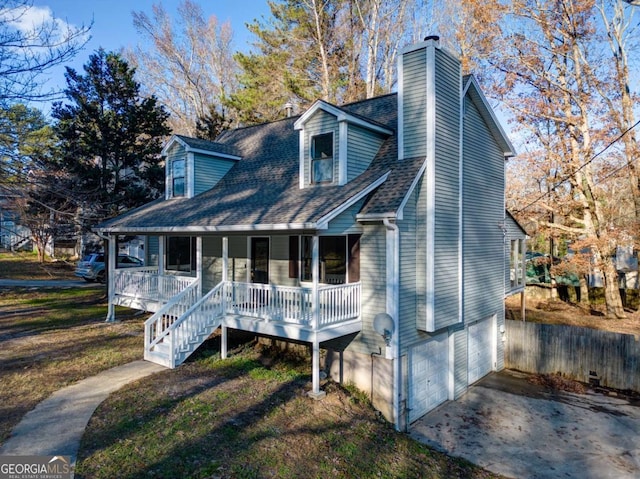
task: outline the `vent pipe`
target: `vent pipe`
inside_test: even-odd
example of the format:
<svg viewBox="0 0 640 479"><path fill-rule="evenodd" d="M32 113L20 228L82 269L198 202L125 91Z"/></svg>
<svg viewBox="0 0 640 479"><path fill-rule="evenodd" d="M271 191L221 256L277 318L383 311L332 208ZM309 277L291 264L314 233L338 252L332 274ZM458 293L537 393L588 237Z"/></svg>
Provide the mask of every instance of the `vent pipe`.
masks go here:
<svg viewBox="0 0 640 479"><path fill-rule="evenodd" d="M288 117L292 117L293 105L291 102L287 102L284 106L284 108L286 111L286 116Z"/></svg>

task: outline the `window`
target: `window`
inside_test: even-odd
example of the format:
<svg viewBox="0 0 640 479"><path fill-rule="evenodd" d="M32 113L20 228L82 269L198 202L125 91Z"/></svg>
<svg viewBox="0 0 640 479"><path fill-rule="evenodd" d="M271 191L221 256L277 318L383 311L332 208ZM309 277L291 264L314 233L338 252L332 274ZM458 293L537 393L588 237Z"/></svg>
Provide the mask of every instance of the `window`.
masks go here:
<svg viewBox="0 0 640 479"><path fill-rule="evenodd" d="M185 159L178 159L172 161L172 187L173 197L181 197L185 195Z"/></svg>
<svg viewBox="0 0 640 479"><path fill-rule="evenodd" d="M516 288L524 286L525 282L525 276L523 267L524 253L524 240L520 239L511 240L510 258L510 278L511 288Z"/></svg>
<svg viewBox="0 0 640 479"><path fill-rule="evenodd" d="M350 235L346 236L319 236L319 262L320 282L328 284L342 284L356 282L360 280L359 262L360 264L359 243L360 235ZM312 236L302 236L301 247L301 281L312 281Z"/></svg>
<svg viewBox="0 0 640 479"><path fill-rule="evenodd" d="M195 262L196 258L196 237L167 237L166 269L172 271L192 273L196 268Z"/></svg>
<svg viewBox="0 0 640 479"><path fill-rule="evenodd" d="M311 157L312 183L329 183L333 181L333 132L324 134L313 136L311 140Z"/></svg>

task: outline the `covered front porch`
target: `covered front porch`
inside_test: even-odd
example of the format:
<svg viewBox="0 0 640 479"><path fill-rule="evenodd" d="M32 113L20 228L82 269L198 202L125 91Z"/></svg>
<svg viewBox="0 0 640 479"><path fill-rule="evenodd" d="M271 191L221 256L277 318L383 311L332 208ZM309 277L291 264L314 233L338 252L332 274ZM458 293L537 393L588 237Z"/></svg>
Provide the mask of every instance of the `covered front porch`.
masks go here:
<svg viewBox="0 0 640 479"><path fill-rule="evenodd" d="M166 268L167 260L172 255L161 251L169 242L160 240L159 265L140 268L118 269L110 264L109 287L109 319L114 319L114 306L119 305L154 312L145 325L144 358L172 368L180 364L217 329L221 328L221 356L227 357L227 327L282 339L309 342L312 347L313 369L313 395L322 396L319 386L319 351L321 342L361 331L361 285L358 281L342 282L339 275L333 275L320 258L320 241L317 237L309 237L310 255L309 280L296 285L275 284L268 281L279 278L275 272L269 274L269 263L272 259L255 247L265 243L265 237L259 237L263 242L253 242L250 236L242 239L247 245L247 265L244 277L233 274L238 265L233 265L234 257L229 254L229 238L220 238L220 267L216 270L219 274L207 274L207 269L203 267L202 237L193 237L196 255L192 275ZM270 242L266 248L267 254L271 251ZM212 278L219 281L212 287ZM286 242L293 244L292 236ZM273 240L275 250L278 241Z"/></svg>

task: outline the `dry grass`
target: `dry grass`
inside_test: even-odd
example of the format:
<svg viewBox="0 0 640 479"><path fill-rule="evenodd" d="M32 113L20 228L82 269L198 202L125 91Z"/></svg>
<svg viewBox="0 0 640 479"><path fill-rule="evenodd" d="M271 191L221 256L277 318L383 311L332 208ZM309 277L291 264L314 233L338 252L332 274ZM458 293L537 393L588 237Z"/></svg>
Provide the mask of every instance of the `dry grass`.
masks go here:
<svg viewBox="0 0 640 479"><path fill-rule="evenodd" d="M309 385L309 358L282 357L283 352L249 347L236 351L230 359L220 361L217 340L209 340L194 358L179 368L146 378L111 395L98 409L91 420L82 441L76 472L78 478L127 478L144 477L167 478L327 478L493 478L500 477L467 462L436 452L396 431L376 413L360 392L328 382L323 385L327 395L322 401L314 401L306 396Z"/></svg>
<svg viewBox="0 0 640 479"><path fill-rule="evenodd" d="M525 316L526 321L541 323L569 325L597 329L625 334L630 334L640 337L640 316L637 312L627 311L627 319L608 319L603 316L602 307L598 305L586 307L579 304L562 301L558 299L544 300L539 300L527 298ZM521 319L519 294L506 299L506 318L517 320Z"/></svg>
<svg viewBox="0 0 640 479"><path fill-rule="evenodd" d="M2 366L0 372L0 443L4 442L12 429L28 411L53 392L67 385L110 368L142 357L143 337L143 316L134 316L131 310L118 309L120 323L108 324L104 322L107 308L104 291L93 289L38 290L22 289L0 291L0 362Z"/></svg>
<svg viewBox="0 0 640 479"><path fill-rule="evenodd" d="M0 252L0 279L29 280L79 279L74 276L75 263L63 261L53 261L49 258L43 263L39 263L35 253L30 253L20 252L16 253L8 252Z"/></svg>

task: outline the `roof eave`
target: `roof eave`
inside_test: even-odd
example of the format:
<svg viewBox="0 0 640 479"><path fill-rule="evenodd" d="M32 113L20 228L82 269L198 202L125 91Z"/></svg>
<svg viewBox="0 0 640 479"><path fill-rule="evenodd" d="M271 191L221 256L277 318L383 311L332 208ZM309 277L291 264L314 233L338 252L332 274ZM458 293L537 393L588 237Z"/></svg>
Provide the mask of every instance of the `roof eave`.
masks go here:
<svg viewBox="0 0 640 479"><path fill-rule="evenodd" d="M337 107L322 100L317 100L294 124L294 129L299 130L303 129L305 124L318 110L322 110L336 117L338 122L347 122L370 130L385 135L391 135L395 132L390 129L355 116Z"/></svg>
<svg viewBox="0 0 640 479"><path fill-rule="evenodd" d="M238 161L242 159L242 157L236 155L232 155L227 153L218 152L213 150L205 150L193 147L176 135L172 135L163 148L161 152L161 156L167 156L169 151L173 144L177 142L184 148L185 152L190 153L196 153L205 155L210 156L214 156L231 160Z"/></svg>
<svg viewBox="0 0 640 479"><path fill-rule="evenodd" d="M209 226L170 226L148 227L133 227L117 226L110 228L94 228L94 231L106 234L144 233L149 234L179 234L190 235L200 233L248 232L255 231L277 231L300 230L315 230L326 229L326 225L321 224L317 222L307 222L305 223L258 224L250 225L231 225Z"/></svg>
<svg viewBox="0 0 640 479"><path fill-rule="evenodd" d="M504 154L505 159L516 156L517 152L496 116L486 97L482 91L477 80L473 75L469 75L463 89L463 97L467 95L468 91L472 86L480 102L473 101L479 109L485 121L490 122L491 131L494 132L494 136L502 149ZM474 95L471 99L474 100Z"/></svg>

